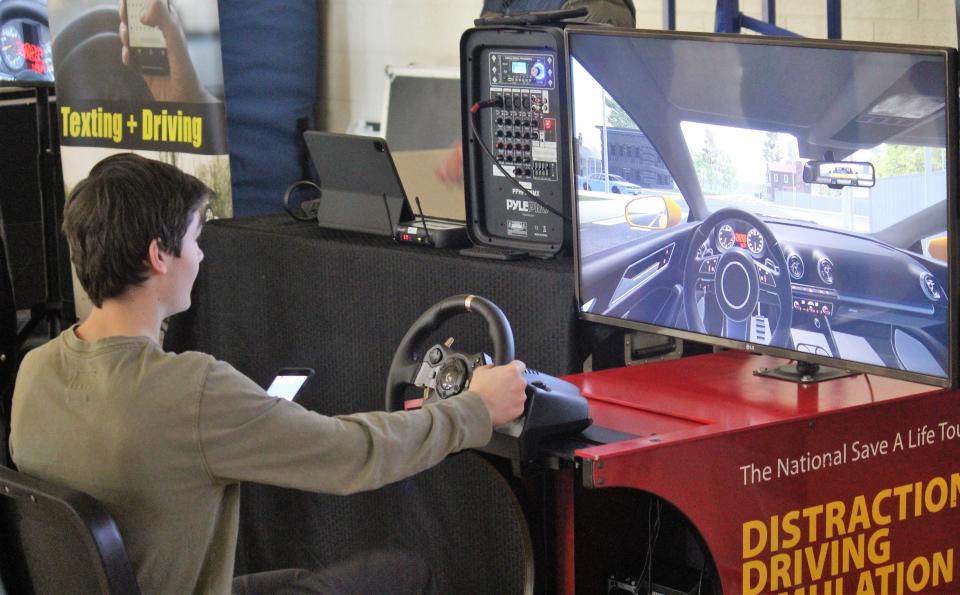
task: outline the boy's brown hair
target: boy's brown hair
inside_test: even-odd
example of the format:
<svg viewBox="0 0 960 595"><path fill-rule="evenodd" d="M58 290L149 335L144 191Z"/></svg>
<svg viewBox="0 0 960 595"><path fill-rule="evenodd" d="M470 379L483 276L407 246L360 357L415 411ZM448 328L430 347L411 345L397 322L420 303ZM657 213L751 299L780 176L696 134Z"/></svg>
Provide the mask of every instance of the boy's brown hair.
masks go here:
<svg viewBox="0 0 960 595"><path fill-rule="evenodd" d="M79 281L94 305L101 308L104 300L122 296L130 286L141 285L148 277L148 247L155 238L162 250L179 258L183 239L194 212L200 211L214 194L203 182L171 165L127 153L110 156L98 163L86 178L74 188L66 202L63 226Z"/></svg>

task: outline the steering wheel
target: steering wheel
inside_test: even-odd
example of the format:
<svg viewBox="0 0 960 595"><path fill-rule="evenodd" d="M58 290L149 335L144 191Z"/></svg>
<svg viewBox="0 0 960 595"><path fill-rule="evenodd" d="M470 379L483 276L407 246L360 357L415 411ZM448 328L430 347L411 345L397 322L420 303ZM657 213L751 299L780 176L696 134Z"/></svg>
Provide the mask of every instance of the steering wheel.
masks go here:
<svg viewBox="0 0 960 595"><path fill-rule="evenodd" d="M418 318L404 336L394 356L388 373L385 397L385 407L387 411L403 410L404 406L404 394L408 386L415 386L426 390L431 398L444 399L458 394L467 388L474 368L491 363L502 365L514 360L514 338L509 322L501 309L487 299L474 295L462 294L446 298L432 306ZM437 344L425 350L423 342L444 323L454 317L466 313L476 313L486 321L488 334L494 346L494 356L492 361L482 353L468 354L452 349L449 344Z"/></svg>
<svg viewBox="0 0 960 595"><path fill-rule="evenodd" d="M704 220L692 235L685 262L683 277L683 304L689 330L707 335L707 328L722 324L722 335L728 338L789 348L791 337L790 332L793 314L791 285L783 251L768 226L757 216L739 209L727 208L714 212ZM745 236L748 228L759 233L761 249L756 253L742 247L730 237L730 248L716 250L714 240L726 222L735 228L738 222ZM770 320L762 310L776 309L775 319ZM702 296L703 302L702 312L699 303ZM757 315L758 306L764 307ZM752 244L757 246L756 235Z"/></svg>

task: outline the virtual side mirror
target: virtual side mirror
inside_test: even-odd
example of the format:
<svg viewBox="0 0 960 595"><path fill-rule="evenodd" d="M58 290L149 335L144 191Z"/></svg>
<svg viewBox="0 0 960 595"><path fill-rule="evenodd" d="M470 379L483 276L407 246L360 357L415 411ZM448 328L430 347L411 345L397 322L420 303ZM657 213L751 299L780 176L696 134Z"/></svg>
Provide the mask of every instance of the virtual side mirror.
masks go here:
<svg viewBox="0 0 960 595"><path fill-rule="evenodd" d="M650 195L636 198L627 202L624 208L624 217L631 228L646 230L663 230L674 226L680 223L682 216L681 207L673 200L663 196Z"/></svg>
<svg viewBox="0 0 960 595"><path fill-rule="evenodd" d="M845 187L874 187L876 179L874 166L870 162L831 161L817 161L811 160L804 164L802 176L804 183L824 184L833 189L841 189Z"/></svg>

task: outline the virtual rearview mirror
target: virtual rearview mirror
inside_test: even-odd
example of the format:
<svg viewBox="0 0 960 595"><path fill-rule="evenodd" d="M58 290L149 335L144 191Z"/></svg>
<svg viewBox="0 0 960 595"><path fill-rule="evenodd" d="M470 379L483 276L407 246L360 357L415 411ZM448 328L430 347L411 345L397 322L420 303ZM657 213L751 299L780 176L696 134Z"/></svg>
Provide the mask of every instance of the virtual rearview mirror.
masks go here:
<svg viewBox="0 0 960 595"><path fill-rule="evenodd" d="M632 228L647 230L663 230L680 223L682 215L680 206L670 198L652 195L639 197L631 200L624 206L625 219Z"/></svg>
<svg viewBox="0 0 960 595"><path fill-rule="evenodd" d="M807 183L823 184L835 189L846 187L874 187L876 179L874 166L870 162L830 161L811 161L804 163L803 174L803 181Z"/></svg>

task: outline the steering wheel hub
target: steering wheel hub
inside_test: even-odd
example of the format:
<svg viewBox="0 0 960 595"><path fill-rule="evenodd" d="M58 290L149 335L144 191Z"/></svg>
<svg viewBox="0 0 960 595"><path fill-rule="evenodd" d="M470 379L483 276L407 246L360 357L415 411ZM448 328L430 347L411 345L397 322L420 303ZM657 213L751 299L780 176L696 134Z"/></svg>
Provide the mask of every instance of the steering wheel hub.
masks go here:
<svg viewBox="0 0 960 595"><path fill-rule="evenodd" d="M468 370L466 365L459 359L453 359L445 364L440 370L437 375L436 390L440 398L446 398L460 393L464 388L468 375Z"/></svg>
<svg viewBox="0 0 960 595"><path fill-rule="evenodd" d="M719 261L717 271L717 299L720 309L727 318L736 321L742 321L747 319L755 309L759 299L759 278L756 267L752 258L739 249L734 249L723 254Z"/></svg>

